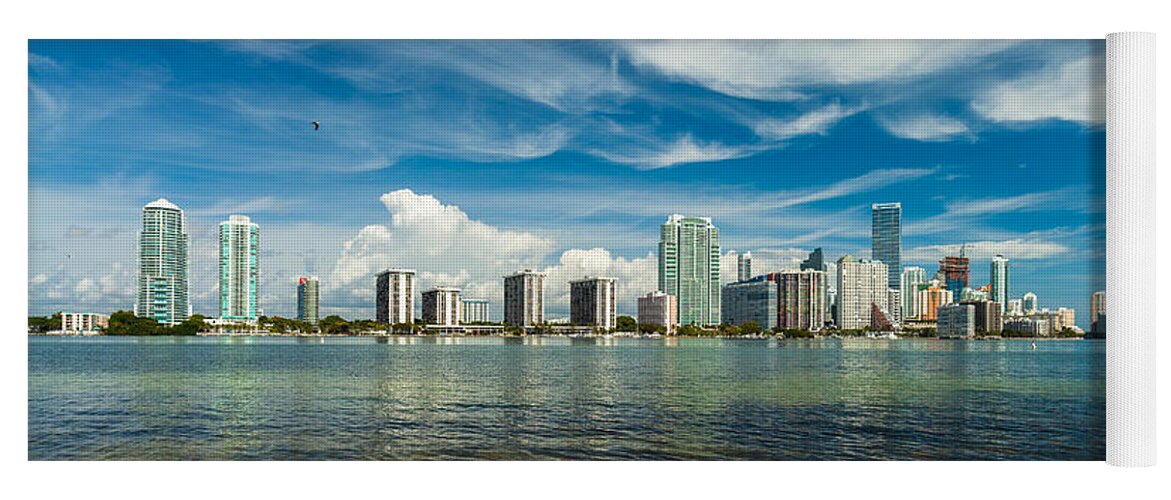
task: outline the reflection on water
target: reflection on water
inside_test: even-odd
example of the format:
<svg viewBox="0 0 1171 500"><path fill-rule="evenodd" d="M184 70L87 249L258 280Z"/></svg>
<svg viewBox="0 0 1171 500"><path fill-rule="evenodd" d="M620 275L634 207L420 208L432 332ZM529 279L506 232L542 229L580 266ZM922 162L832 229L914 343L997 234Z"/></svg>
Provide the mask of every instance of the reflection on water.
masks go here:
<svg viewBox="0 0 1171 500"><path fill-rule="evenodd" d="M1034 351L1026 341L869 340L865 339L759 340L526 336L522 337L403 337L29 338L29 458L34 459L1011 459L1103 460L1105 452L1104 343L1097 341L1042 341Z"/></svg>

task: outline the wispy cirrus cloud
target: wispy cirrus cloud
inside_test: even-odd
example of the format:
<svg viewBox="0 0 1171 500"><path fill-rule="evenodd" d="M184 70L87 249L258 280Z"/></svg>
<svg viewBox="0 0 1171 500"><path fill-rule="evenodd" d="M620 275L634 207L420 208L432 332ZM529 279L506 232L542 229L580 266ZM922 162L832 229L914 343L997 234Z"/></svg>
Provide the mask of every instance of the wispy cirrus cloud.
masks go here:
<svg viewBox="0 0 1171 500"><path fill-rule="evenodd" d="M634 166L643 169L656 169L695 163L712 162L746 157L761 149L753 146L729 146L713 141L709 142L699 141L689 134L685 134L672 141L662 142L654 141L636 148L628 148L618 151L599 149L591 150L591 154L598 156L615 163Z"/></svg>
<svg viewBox="0 0 1171 500"><path fill-rule="evenodd" d="M951 140L960 137L973 137L967 124L959 119L950 116L932 113L918 113L911 115L881 115L877 117L877 122L892 135L899 138L930 142L935 142Z"/></svg>

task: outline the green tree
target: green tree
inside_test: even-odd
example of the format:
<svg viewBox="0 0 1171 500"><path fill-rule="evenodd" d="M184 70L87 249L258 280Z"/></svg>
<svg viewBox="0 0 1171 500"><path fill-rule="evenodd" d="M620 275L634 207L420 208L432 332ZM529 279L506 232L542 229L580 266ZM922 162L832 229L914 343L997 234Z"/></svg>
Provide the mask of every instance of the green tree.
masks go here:
<svg viewBox="0 0 1171 500"><path fill-rule="evenodd" d="M739 333L743 335L756 335L764 332L760 324L754 321L749 321L744 323L739 326Z"/></svg>
<svg viewBox="0 0 1171 500"><path fill-rule="evenodd" d="M638 329L638 325L636 320L630 316L622 315L624 316L618 316L616 322L616 330L622 332L636 332Z"/></svg>

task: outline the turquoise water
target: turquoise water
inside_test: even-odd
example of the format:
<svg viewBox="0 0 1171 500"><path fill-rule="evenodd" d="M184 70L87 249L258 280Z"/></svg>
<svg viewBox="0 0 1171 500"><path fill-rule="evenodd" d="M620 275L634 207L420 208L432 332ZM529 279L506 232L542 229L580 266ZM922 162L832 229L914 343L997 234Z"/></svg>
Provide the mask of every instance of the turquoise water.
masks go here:
<svg viewBox="0 0 1171 500"><path fill-rule="evenodd" d="M1032 349L1029 341L617 339L528 338L193 338L29 337L29 458L33 460L212 460L587 459L922 459L1105 460L1105 344L1101 341L1044 341Z"/></svg>

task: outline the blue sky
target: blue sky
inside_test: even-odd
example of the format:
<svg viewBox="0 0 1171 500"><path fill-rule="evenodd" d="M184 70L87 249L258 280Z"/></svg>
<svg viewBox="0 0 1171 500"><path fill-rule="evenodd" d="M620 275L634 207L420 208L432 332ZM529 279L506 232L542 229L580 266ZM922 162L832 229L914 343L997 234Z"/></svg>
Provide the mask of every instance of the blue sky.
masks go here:
<svg viewBox="0 0 1171 500"><path fill-rule="evenodd" d="M141 205L164 196L187 210L192 241L192 292L197 313L216 314L216 223L234 213L250 215L262 228L262 306L268 314L293 315L297 275L321 277L324 312L355 318L373 316L373 272L386 267L415 267L422 286L454 285L493 302L493 316L500 316L501 276L523 266L550 272L548 317L567 317L567 280L586 274L614 275L620 279L620 313L634 313L634 297L656 288L654 257L659 225L672 213L711 216L719 227L726 260L752 250L758 273L794 266L806 252L821 246L833 260L846 253L869 257L869 204L902 201L904 264L936 270L939 258L967 242L975 285L987 283L990 257L999 252L1011 258L1011 295L1035 292L1044 307L1074 307L1086 328L1090 293L1104 288L1104 43L1102 41L366 41L29 41L30 312L130 309L134 295L136 236Z"/></svg>

